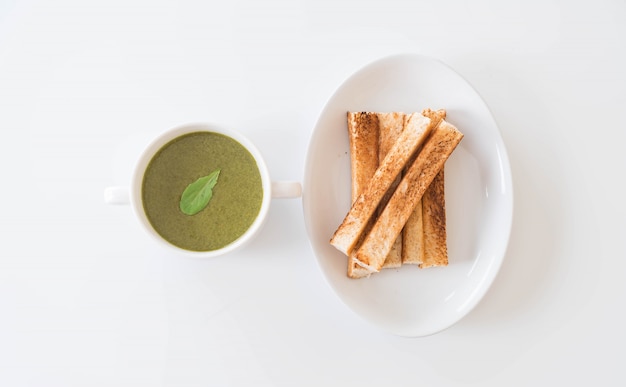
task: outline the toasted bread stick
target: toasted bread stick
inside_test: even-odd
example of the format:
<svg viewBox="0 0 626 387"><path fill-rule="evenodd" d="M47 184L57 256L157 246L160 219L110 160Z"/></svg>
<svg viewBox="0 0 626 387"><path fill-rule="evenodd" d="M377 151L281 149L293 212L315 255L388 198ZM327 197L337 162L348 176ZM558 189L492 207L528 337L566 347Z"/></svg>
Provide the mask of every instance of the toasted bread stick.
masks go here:
<svg viewBox="0 0 626 387"><path fill-rule="evenodd" d="M351 202L353 203L364 190L378 167L378 154L380 134L379 133L379 121L376 113L364 112L348 112L347 116L348 120L348 129L350 149L351 171ZM370 275L369 271L356 264L350 257L348 260L348 276L352 278L360 278ZM366 230L372 223L370 221L370 225L366 226Z"/></svg>
<svg viewBox="0 0 626 387"><path fill-rule="evenodd" d="M407 126L401 135L377 169L363 192L357 197L343 221L331 238L330 243L349 257L362 236L367 224L389 188L405 166L417 148L421 146L432 129L432 120L418 113L413 113L408 121ZM385 252L385 257L389 252L390 248ZM392 240L396 241L397 233Z"/></svg>
<svg viewBox="0 0 626 387"><path fill-rule="evenodd" d="M373 272L379 271L397 236L401 231L422 196L435 177L443 167L445 162L461 140L463 136L454 126L442 120L425 143L422 149L406 172L391 198L358 249L353 256L358 264Z"/></svg>
<svg viewBox="0 0 626 387"><path fill-rule="evenodd" d="M405 114L400 112L388 113L354 112L348 112L348 128L350 144L352 191L351 201L354 202L371 178L375 171L404 129L405 119ZM386 268L396 268L401 266L402 260L401 250L402 246L402 239L400 234L382 266ZM348 277L353 278L362 278L372 274L349 258L348 263ZM378 149L378 157L373 157L372 151ZM393 187L399 183L400 179L398 177L391 186ZM373 222L373 217L366 228L366 232ZM390 196L389 191L385 194Z"/></svg>
<svg viewBox="0 0 626 387"><path fill-rule="evenodd" d="M402 254L402 264L421 264L424 260L424 243L423 220L423 213L422 209L423 199L417 202L417 204L406 223L401 234L403 239Z"/></svg>
<svg viewBox="0 0 626 387"><path fill-rule="evenodd" d="M376 113L364 112L348 112L348 128L350 151L351 173L351 188L352 202L354 202L360 193L363 192L369 181L374 174L378 166L379 130L379 121Z"/></svg>
<svg viewBox="0 0 626 387"><path fill-rule="evenodd" d="M380 164L386 155L400 136L405 127L405 114L395 112L393 113L377 113L379 120L379 141L378 158ZM401 266L402 262L402 234L399 234L384 262L383 268L397 268ZM384 195L383 202L387 202L395 188L399 183L401 179L400 174L392 184L391 189ZM355 261L354 265L358 265Z"/></svg>
<svg viewBox="0 0 626 387"><path fill-rule="evenodd" d="M414 264L419 265L423 263L424 259L424 238L422 204L422 198L416 205L415 209L407 221L401 233L403 242L401 259L403 264ZM436 112L426 108L422 113L423 115L432 119L439 119L442 111L444 114L443 119L445 119L445 111L441 110Z"/></svg>
<svg viewBox="0 0 626 387"><path fill-rule="evenodd" d="M444 169L442 169L435 177L422 198L423 208L423 220L424 252L423 261L419 265L420 268L424 268L436 266L446 266L448 263L447 244L446 225L445 202L444 189Z"/></svg>

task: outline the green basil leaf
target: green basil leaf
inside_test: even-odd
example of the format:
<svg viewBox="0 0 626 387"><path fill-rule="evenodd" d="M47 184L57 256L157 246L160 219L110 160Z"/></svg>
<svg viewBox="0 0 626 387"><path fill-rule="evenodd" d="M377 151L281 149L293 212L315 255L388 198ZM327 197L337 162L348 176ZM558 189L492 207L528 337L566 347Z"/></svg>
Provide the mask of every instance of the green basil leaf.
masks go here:
<svg viewBox="0 0 626 387"><path fill-rule="evenodd" d="M187 215L193 215L199 212L206 207L212 197L213 189L217 182L220 170L215 170L208 175L200 178L186 187L182 194L180 202L180 210Z"/></svg>

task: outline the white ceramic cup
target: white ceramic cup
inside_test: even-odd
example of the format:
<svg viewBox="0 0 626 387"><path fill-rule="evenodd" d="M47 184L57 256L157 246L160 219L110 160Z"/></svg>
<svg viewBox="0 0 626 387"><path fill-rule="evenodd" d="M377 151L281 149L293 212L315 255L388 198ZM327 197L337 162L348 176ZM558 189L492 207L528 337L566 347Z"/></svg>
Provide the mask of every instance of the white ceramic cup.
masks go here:
<svg viewBox="0 0 626 387"><path fill-rule="evenodd" d="M106 188L104 192L104 199L107 204L130 204L138 220L145 230L160 244L176 251L193 257L208 258L222 255L240 248L251 240L259 231L264 223L267 216L272 198L296 198L301 196L302 188L300 183L295 181L271 181L267 167L261 154L251 141L239 132L219 125L204 123L193 123L176 127L163 133L154 139L141 154L135 167L130 186L126 187L115 186ZM144 210L142 199L142 184L145 171L153 157L161 148L174 139L192 132L211 132L225 135L237 141L248 150L255 160L261 177L263 193L263 198L259 213L249 228L233 242L219 249L207 251L191 251L177 246L164 239L152 226Z"/></svg>

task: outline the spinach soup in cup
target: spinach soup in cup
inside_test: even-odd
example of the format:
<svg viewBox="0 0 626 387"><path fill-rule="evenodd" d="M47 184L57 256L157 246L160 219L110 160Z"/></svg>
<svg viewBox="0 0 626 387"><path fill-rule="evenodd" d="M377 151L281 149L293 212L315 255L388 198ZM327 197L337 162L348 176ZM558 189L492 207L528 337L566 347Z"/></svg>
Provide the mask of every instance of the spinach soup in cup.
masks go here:
<svg viewBox="0 0 626 387"><path fill-rule="evenodd" d="M155 139L141 155L135 169L130 188L120 187L110 187L105 190L105 202L112 204L130 203L137 217L148 233L164 244L179 251L199 257L212 257L231 251L248 242L260 229L267 215L271 198L298 198L302 192L300 183L292 181L271 181L267 168L260 153L248 139L237 131L210 124L189 124L168 131Z"/></svg>
<svg viewBox="0 0 626 387"><path fill-rule="evenodd" d="M208 251L222 248L239 238L253 223L260 211L264 194L261 175L255 159L248 150L233 138L214 132L193 132L176 138L163 146L150 161L144 173L141 192L143 208L150 223L156 232L169 242L181 248L194 251Z"/></svg>

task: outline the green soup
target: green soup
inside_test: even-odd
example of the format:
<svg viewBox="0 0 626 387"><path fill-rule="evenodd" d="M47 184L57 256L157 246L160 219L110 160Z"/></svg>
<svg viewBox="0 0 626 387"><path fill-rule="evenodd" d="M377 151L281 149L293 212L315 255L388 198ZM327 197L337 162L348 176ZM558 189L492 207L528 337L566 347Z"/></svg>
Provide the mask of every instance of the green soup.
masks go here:
<svg viewBox="0 0 626 387"><path fill-rule="evenodd" d="M149 163L144 175L142 186L143 207L149 221L153 227L165 240L178 247L193 251L207 251L219 249L238 239L253 223L260 211L263 195L261 176L255 160L248 150L235 140L222 134L210 132L194 132L176 138L165 145L158 151ZM187 215L182 212L179 205L182 193L189 184L217 169L220 170L219 179L213 190L213 195L206 207L196 215Z"/></svg>

